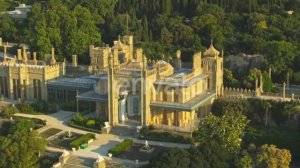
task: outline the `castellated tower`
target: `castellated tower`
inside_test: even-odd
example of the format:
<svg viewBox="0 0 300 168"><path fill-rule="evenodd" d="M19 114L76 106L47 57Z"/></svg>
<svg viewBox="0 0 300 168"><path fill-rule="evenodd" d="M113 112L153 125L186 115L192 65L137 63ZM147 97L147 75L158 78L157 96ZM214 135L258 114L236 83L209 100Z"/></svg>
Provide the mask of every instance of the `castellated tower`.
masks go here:
<svg viewBox="0 0 300 168"><path fill-rule="evenodd" d="M203 73L205 73L209 74L209 78L207 80L210 89L215 91L217 96L218 96L222 95L223 85L223 51L222 51L220 56L220 52L214 48L213 43L212 41L211 44L209 48L203 53L202 65Z"/></svg>

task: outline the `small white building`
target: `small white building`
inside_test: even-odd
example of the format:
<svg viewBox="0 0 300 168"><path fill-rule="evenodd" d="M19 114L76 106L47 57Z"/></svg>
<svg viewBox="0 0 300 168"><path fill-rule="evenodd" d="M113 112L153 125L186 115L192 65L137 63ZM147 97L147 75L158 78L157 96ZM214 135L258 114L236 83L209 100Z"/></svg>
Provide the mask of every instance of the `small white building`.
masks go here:
<svg viewBox="0 0 300 168"><path fill-rule="evenodd" d="M8 14L14 18L17 19L23 19L27 18L27 13L31 11L32 6L30 5L23 4L19 4L19 6L15 7L15 10L11 11L1 12L1 14Z"/></svg>

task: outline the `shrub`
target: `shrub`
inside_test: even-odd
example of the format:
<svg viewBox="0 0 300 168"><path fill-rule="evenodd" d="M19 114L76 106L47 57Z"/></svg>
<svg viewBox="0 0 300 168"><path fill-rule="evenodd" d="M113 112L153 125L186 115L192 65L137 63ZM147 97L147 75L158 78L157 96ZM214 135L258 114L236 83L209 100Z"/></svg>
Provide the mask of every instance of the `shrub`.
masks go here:
<svg viewBox="0 0 300 168"><path fill-rule="evenodd" d="M86 122L86 126L90 127L95 126L96 122L96 120L94 119L88 119Z"/></svg>
<svg viewBox="0 0 300 168"><path fill-rule="evenodd" d="M88 143L89 140L94 139L95 139L96 136L94 135L96 134L88 133L84 135L83 135L76 139L70 142L70 147L72 148L79 149L80 145L86 143Z"/></svg>
<svg viewBox="0 0 300 168"><path fill-rule="evenodd" d="M79 129L83 130L97 133L101 133L101 127L98 129L88 128L83 126L77 125L72 121L71 120L68 124L69 126Z"/></svg>
<svg viewBox="0 0 300 168"><path fill-rule="evenodd" d="M131 148L131 147L133 144L133 140L131 139L125 139L124 141L118 144L114 147L108 150L108 152L114 155L118 155L124 151L130 148Z"/></svg>
<svg viewBox="0 0 300 168"><path fill-rule="evenodd" d="M32 104L31 105L34 110L40 112L48 112L48 103L46 101L42 100L39 100L37 101Z"/></svg>
<svg viewBox="0 0 300 168"><path fill-rule="evenodd" d="M144 139L158 141L170 142L183 143L190 143L192 142L191 138L187 138L181 135L173 133L167 132L157 132L152 130L156 129L152 126L146 127L148 126L143 126L140 131L140 135L139 139Z"/></svg>
<svg viewBox="0 0 300 168"><path fill-rule="evenodd" d="M12 106L7 106L0 112L2 112L1 115L8 118L13 116L14 114L19 112L19 111L16 107Z"/></svg>
<svg viewBox="0 0 300 168"><path fill-rule="evenodd" d="M22 103L18 105L18 109L19 109L21 113L32 114L36 114L37 113L32 106L28 103L24 101Z"/></svg>
<svg viewBox="0 0 300 168"><path fill-rule="evenodd" d="M82 125L80 124L84 124L83 123L85 119L85 118L82 114L78 113L76 113L72 120L77 124Z"/></svg>

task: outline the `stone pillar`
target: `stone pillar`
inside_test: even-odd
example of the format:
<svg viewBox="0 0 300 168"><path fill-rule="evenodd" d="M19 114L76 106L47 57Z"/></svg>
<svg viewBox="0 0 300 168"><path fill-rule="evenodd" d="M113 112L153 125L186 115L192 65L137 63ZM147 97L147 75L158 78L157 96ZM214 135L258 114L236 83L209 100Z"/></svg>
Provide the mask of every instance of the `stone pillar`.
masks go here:
<svg viewBox="0 0 300 168"><path fill-rule="evenodd" d="M286 89L289 90L289 72L287 72L287 78Z"/></svg>
<svg viewBox="0 0 300 168"><path fill-rule="evenodd" d="M93 168L106 168L106 164L104 158L99 155L98 154L98 159L97 159L95 163L94 161Z"/></svg>
<svg viewBox="0 0 300 168"><path fill-rule="evenodd" d="M37 64L36 52L33 52L33 61L36 66Z"/></svg>
<svg viewBox="0 0 300 168"><path fill-rule="evenodd" d="M72 55L72 67L77 67L77 55Z"/></svg>
<svg viewBox="0 0 300 168"><path fill-rule="evenodd" d="M259 90L260 88L260 93L263 93L263 79L261 74L260 76L260 85Z"/></svg>
<svg viewBox="0 0 300 168"><path fill-rule="evenodd" d="M23 63L26 64L27 64L28 59L27 54L26 48L24 46L23 51Z"/></svg>
<svg viewBox="0 0 300 168"><path fill-rule="evenodd" d="M2 46L4 47L4 56L3 54L4 61L6 61L7 55L7 46L6 45Z"/></svg>
<svg viewBox="0 0 300 168"><path fill-rule="evenodd" d="M177 61L176 59L176 65L178 69L181 69L181 52L182 51L178 50L176 52L176 57Z"/></svg>
<svg viewBox="0 0 300 168"><path fill-rule="evenodd" d="M116 87L114 74L113 61L113 55L110 55L109 60L108 78L108 83L109 91L108 95L109 111L109 121L111 125L115 125L118 124L118 90L116 89L119 89L114 87Z"/></svg>
<svg viewBox="0 0 300 168"><path fill-rule="evenodd" d="M286 94L286 83L284 81L283 86L283 97L285 100Z"/></svg>
<svg viewBox="0 0 300 168"><path fill-rule="evenodd" d="M56 64L55 54L55 50L52 46L51 51L51 59L50 64L52 65Z"/></svg>
<svg viewBox="0 0 300 168"><path fill-rule="evenodd" d="M271 66L269 69L269 77L272 81L272 75L271 77L272 71Z"/></svg>
<svg viewBox="0 0 300 168"><path fill-rule="evenodd" d="M22 60L22 51L23 50L19 49L17 51L17 58L18 60Z"/></svg>

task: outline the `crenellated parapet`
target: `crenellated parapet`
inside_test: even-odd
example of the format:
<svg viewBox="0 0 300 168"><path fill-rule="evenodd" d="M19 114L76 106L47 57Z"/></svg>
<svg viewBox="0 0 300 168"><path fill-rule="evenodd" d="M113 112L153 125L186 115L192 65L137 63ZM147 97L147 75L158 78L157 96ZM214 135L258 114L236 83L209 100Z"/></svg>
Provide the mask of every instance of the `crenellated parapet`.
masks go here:
<svg viewBox="0 0 300 168"><path fill-rule="evenodd" d="M255 90L248 89L244 88L240 88L228 87L224 87L224 94L225 96L236 95L234 96L238 95L243 96L241 95L246 96L255 96L255 92L256 94Z"/></svg>

